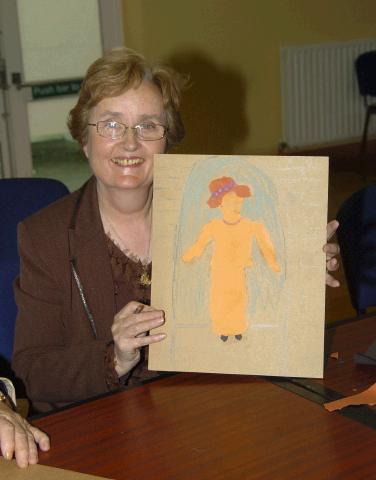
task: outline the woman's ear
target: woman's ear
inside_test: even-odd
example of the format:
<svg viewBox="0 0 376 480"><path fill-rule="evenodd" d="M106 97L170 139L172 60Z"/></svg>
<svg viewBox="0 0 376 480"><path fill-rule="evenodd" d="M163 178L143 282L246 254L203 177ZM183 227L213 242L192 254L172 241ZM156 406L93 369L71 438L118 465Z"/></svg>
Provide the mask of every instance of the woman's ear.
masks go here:
<svg viewBox="0 0 376 480"><path fill-rule="evenodd" d="M88 153L88 149L87 142L86 144L82 146L82 149L87 159L89 159Z"/></svg>

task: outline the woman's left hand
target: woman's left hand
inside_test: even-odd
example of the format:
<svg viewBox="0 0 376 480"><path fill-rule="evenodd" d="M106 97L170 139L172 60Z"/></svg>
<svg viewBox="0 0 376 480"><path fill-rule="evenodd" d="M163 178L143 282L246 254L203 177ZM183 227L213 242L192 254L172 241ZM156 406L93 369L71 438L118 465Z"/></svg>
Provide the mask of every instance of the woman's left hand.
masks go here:
<svg viewBox="0 0 376 480"><path fill-rule="evenodd" d="M339 267L339 263L336 257L340 251L339 245L336 243L326 243L323 248L323 250L326 254L326 285L333 287L337 287L340 285L339 281L334 278L329 272L337 271ZM327 241L329 241L335 233L339 225L338 220L333 220L327 224Z"/></svg>

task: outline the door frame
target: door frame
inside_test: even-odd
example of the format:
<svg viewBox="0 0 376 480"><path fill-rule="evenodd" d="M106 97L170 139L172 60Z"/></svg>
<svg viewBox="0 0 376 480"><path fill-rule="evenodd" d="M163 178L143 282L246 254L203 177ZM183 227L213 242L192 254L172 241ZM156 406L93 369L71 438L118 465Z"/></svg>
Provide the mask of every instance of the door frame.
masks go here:
<svg viewBox="0 0 376 480"><path fill-rule="evenodd" d="M101 32L102 38L102 48L105 53L112 48L125 45L124 44L123 15L122 0L98 0Z"/></svg>

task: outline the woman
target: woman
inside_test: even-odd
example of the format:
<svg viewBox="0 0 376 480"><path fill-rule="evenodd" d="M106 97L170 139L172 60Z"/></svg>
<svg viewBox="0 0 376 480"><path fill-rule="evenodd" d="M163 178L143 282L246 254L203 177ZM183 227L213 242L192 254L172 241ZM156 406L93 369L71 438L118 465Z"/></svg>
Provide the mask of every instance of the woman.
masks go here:
<svg viewBox="0 0 376 480"><path fill-rule="evenodd" d="M70 114L69 125L72 135L82 145L94 175L81 189L26 220L19 228L20 276L16 283L15 290L19 312L17 320L13 363L16 373L23 379L35 409L44 411L105 392L144 377L144 372L134 368L140 361L140 348L163 339L165 334L146 334L164 323L163 311L148 306L150 299L151 252L150 247L152 199L153 155L165 152L183 138L184 132L178 111L183 79L166 67L148 67L141 56L128 49L116 49L96 61L89 69L82 86L77 104Z"/></svg>
<svg viewBox="0 0 376 480"><path fill-rule="evenodd" d="M209 307L213 332L219 336L222 341L226 342L231 334L237 340L242 340L242 335L248 327L247 316L247 305L246 268L252 267L252 242L254 238L268 266L275 272L281 272L270 237L263 224L241 216L241 209L244 199L251 196L250 188L246 185L239 185L230 177L221 177L210 182L209 187L211 194L207 203L210 208L221 208L222 219L213 219L203 227L196 241L187 251L182 258L184 262L191 262L195 257L199 257L210 242L214 243L211 265L211 278Z"/></svg>
<svg viewBox="0 0 376 480"><path fill-rule="evenodd" d="M18 309L15 337L13 368L26 385L28 395L37 411L45 411L116 389L125 384L137 383L147 375L142 347L165 339L164 333L152 334L153 329L164 324L164 312L150 306L151 251L150 246L152 201L153 155L166 152L183 139L184 132L179 113L180 92L185 83L182 78L166 67L148 66L143 58L127 48L112 50L91 65L83 82L77 104L70 114L69 125L72 136L83 146L94 176L79 190L25 220L19 227L20 276L15 283L15 292Z"/></svg>

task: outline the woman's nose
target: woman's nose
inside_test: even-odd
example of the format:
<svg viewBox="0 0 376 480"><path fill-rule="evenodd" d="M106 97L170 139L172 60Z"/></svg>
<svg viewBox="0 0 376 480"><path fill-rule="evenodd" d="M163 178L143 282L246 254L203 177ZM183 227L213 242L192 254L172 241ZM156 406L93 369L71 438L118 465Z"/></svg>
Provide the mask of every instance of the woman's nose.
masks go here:
<svg viewBox="0 0 376 480"><path fill-rule="evenodd" d="M128 150L136 150L139 144L139 140L137 135L137 131L134 128L128 127L125 132L121 140L122 143L124 148Z"/></svg>

